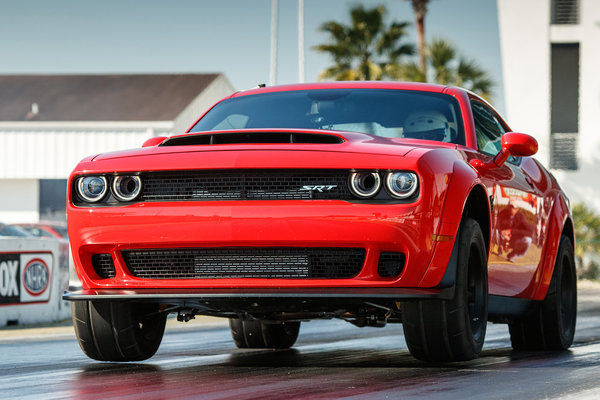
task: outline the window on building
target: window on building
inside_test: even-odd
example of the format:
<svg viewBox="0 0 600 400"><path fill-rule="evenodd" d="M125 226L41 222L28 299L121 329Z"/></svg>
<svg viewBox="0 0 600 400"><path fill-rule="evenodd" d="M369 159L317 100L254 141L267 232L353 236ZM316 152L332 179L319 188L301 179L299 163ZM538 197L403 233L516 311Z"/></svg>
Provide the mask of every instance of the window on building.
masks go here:
<svg viewBox="0 0 600 400"><path fill-rule="evenodd" d="M554 24L579 24L580 13L579 0L552 0L551 23Z"/></svg>
<svg viewBox="0 0 600 400"><path fill-rule="evenodd" d="M66 197L67 179L41 179L39 182L39 206L40 220L57 220L62 221L66 220Z"/></svg>
<svg viewBox="0 0 600 400"><path fill-rule="evenodd" d="M550 166L555 169L574 170L578 169L577 158L577 146L579 107L579 43L574 43L551 44L551 155Z"/></svg>

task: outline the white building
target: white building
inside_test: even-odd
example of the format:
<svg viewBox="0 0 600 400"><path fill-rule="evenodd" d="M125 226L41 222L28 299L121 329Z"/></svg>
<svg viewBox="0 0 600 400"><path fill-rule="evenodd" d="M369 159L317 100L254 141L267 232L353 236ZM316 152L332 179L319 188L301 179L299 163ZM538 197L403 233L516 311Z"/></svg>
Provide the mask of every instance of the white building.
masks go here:
<svg viewBox="0 0 600 400"><path fill-rule="evenodd" d="M0 75L0 223L33 222L50 218L64 218L66 180L74 167L84 156L115 150L140 147L145 140L153 136L161 136L184 132L203 112L217 101L233 92L233 87L222 74L163 74L151 75Z"/></svg>
<svg viewBox="0 0 600 400"><path fill-rule="evenodd" d="M507 120L513 130L528 133L536 137L540 146L537 158L551 169L561 185L573 202L583 202L600 212L600 0L497 0Z"/></svg>

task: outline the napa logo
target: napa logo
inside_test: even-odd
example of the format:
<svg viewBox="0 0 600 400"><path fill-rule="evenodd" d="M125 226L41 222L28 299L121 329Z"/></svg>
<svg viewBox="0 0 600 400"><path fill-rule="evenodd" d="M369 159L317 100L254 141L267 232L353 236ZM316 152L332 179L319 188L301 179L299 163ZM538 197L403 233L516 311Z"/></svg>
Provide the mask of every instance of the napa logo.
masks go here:
<svg viewBox="0 0 600 400"><path fill-rule="evenodd" d="M26 291L33 296L39 296L47 289L50 279L50 272L48 267L44 261L40 259L33 259L27 263L23 271L23 281Z"/></svg>

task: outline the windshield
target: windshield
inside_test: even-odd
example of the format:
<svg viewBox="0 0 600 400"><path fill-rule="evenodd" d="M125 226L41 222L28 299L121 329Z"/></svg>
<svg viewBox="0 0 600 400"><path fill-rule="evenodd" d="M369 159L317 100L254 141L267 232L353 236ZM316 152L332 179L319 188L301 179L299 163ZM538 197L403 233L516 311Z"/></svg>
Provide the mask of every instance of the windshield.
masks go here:
<svg viewBox="0 0 600 400"><path fill-rule="evenodd" d="M321 129L360 132L383 137L425 139L465 145L464 135L457 101L449 95L436 93L402 90L376 89L319 89L276 92L242 96L224 100L211 109L189 132L195 132L219 130L275 128L308 129Z"/></svg>

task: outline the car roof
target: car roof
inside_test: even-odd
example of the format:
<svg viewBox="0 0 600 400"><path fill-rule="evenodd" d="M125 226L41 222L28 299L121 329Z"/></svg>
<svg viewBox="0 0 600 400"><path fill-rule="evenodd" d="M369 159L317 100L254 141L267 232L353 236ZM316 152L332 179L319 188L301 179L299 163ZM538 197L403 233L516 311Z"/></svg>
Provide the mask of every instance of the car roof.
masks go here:
<svg viewBox="0 0 600 400"><path fill-rule="evenodd" d="M295 91L302 90L333 89L352 89L356 88L369 89L383 89L408 90L434 92L440 93L445 91L448 87L443 85L415 82L378 81L337 81L333 82L326 82L269 86L255 88L234 93L231 97L237 97L256 94L275 92Z"/></svg>

